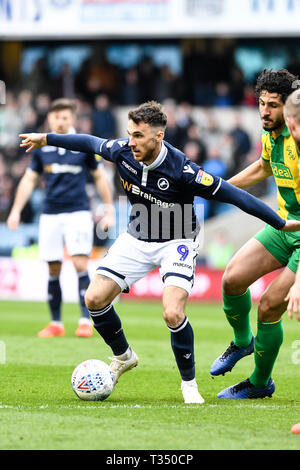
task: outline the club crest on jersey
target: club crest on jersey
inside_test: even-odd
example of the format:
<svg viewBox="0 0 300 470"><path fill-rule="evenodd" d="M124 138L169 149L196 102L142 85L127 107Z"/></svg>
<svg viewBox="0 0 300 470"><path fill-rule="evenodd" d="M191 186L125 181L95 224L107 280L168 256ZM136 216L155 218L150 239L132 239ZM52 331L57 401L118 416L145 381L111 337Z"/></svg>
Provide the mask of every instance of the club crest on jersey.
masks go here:
<svg viewBox="0 0 300 470"><path fill-rule="evenodd" d="M169 187L169 183L167 179L165 178L160 178L158 181L157 186L158 184L159 189L163 190L167 190Z"/></svg>
<svg viewBox="0 0 300 470"><path fill-rule="evenodd" d="M202 170L199 170L197 174L195 179L196 183L202 184L205 186L209 186L213 184L213 176L209 174Z"/></svg>

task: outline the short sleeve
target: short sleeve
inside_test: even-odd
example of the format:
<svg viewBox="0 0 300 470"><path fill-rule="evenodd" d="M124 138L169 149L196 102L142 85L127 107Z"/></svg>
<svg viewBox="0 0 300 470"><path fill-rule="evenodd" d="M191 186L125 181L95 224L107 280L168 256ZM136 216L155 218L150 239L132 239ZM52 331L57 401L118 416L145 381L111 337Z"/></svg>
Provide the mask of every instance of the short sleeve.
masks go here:
<svg viewBox="0 0 300 470"><path fill-rule="evenodd" d="M217 190L221 182L221 178L217 176L211 174L205 171L199 166L193 162L186 160L185 164L182 171L182 181L184 185L186 191L195 196L199 196L208 199L212 198L214 194Z"/></svg>
<svg viewBox="0 0 300 470"><path fill-rule="evenodd" d="M128 142L128 139L115 139L113 140L103 140L101 143L98 154L97 153L98 157L102 157L106 160L116 163L117 160L121 151L124 146L127 146Z"/></svg>
<svg viewBox="0 0 300 470"><path fill-rule="evenodd" d="M40 156L40 152L38 149L31 151L31 161L28 168L40 174L44 173L43 172L43 166L42 161Z"/></svg>

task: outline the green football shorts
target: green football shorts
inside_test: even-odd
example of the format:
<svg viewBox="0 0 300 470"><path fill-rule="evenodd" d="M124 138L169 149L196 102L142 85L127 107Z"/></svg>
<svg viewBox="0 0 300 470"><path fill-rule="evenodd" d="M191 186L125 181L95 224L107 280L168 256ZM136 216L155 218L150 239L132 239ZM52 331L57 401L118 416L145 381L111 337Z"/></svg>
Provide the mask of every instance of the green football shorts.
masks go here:
<svg viewBox="0 0 300 470"><path fill-rule="evenodd" d="M300 254L300 232L289 233L278 230L269 225L267 225L253 237L263 244L268 251L284 266L288 266L294 273L296 273L298 266Z"/></svg>

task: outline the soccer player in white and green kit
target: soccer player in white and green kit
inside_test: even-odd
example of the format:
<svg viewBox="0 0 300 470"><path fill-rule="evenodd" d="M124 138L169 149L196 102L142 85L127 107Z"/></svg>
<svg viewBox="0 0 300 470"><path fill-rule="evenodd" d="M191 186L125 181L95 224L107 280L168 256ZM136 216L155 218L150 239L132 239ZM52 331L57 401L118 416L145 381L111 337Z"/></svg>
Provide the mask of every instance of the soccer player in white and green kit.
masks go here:
<svg viewBox="0 0 300 470"><path fill-rule="evenodd" d="M271 374L283 340L283 331L281 319L287 307L286 297L295 280L300 251L300 232L283 233L267 225L239 250L228 264L223 277L223 307L227 320L233 329L233 340L225 352L216 359L211 367L211 375L216 376L231 371L238 360L254 352L255 367L249 378L220 392L217 398L259 398L272 395L276 387ZM300 195L299 156L295 142L285 123L283 112L285 102L297 83L297 78L284 68L277 71L264 70L257 79L256 90L259 101L259 110L263 128L261 157L255 162L229 180L230 183L240 188L246 188L272 175L274 176L277 188L278 214L285 219L300 219ZM258 307L257 333L255 339L251 329L249 316L252 304L249 286L259 278L279 268L284 268L262 295Z"/></svg>

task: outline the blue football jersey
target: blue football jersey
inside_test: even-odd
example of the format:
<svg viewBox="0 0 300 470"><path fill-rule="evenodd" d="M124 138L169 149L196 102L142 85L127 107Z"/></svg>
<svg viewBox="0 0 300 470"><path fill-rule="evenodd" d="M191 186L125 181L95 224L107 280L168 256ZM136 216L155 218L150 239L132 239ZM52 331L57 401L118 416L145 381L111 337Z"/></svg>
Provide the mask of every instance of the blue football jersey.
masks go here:
<svg viewBox="0 0 300 470"><path fill-rule="evenodd" d="M195 238L199 230L193 204L194 197L199 196L205 199L213 199L234 205L247 213L259 218L280 231L287 222L282 218L266 204L245 191L230 184L218 176L209 174L196 164L190 161L183 153L164 141L162 145L160 153L152 164L146 165L141 162L136 162L129 146L129 139L108 140L85 134L78 135L59 135L50 133L46 135L48 145L55 145L72 150L102 155L106 159L115 163L119 171L124 190L127 194L132 206L128 231L134 236L140 239L159 242L182 238Z"/></svg>
<svg viewBox="0 0 300 470"><path fill-rule="evenodd" d="M218 189L220 182L220 178L206 173L196 164L192 162L180 151L165 141L163 141L160 154L152 164L148 165L135 161L127 139L103 140L98 153L105 159L114 162L117 166L123 187L132 206L128 228L129 233L136 237L145 241L161 242L181 238L195 238L199 231L199 224L194 211L193 201L195 196L202 196L209 200Z"/></svg>
<svg viewBox="0 0 300 470"><path fill-rule="evenodd" d="M88 176L90 170L96 170L99 164L95 155L86 153L68 150L58 147L48 145L39 149L35 149L32 153L32 160L29 166L32 170L44 176L45 182L45 199L43 213L53 214L83 210L89 210L89 201L86 189L86 184Z"/></svg>

